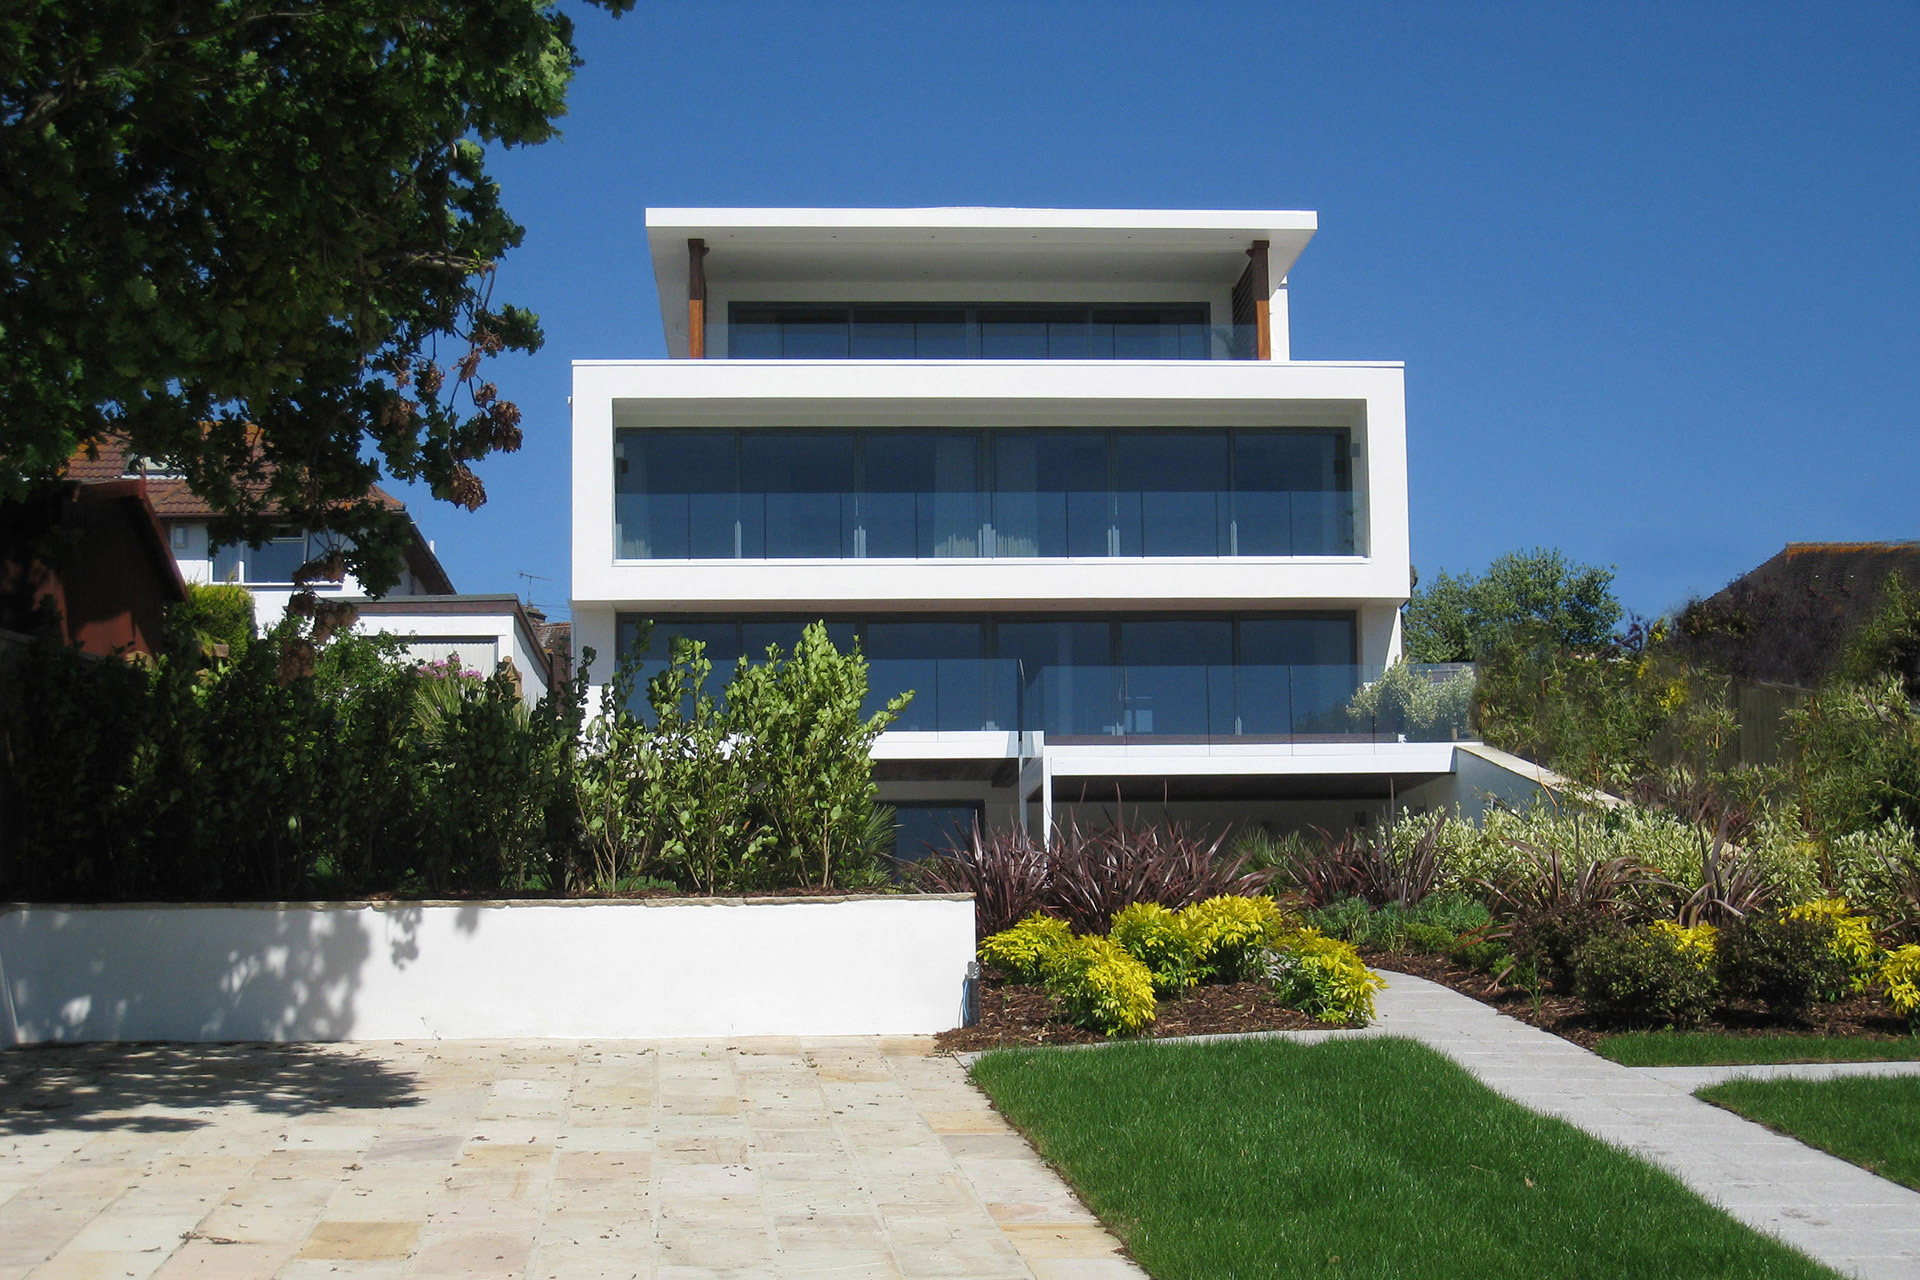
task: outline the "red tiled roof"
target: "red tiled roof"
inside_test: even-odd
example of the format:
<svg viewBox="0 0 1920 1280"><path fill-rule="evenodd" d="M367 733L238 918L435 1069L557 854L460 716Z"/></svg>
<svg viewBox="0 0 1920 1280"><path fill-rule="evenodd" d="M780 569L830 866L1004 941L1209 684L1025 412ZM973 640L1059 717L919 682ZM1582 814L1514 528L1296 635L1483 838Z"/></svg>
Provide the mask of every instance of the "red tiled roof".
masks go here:
<svg viewBox="0 0 1920 1280"><path fill-rule="evenodd" d="M164 519L211 518L214 514L212 508L189 488L183 479L154 474L151 470L147 475L147 497L157 515ZM124 440L109 438L96 443L97 457L90 458L84 452L76 454L68 463L68 478L89 483L120 480L140 472L129 470L130 458ZM375 485L369 491L376 502L390 510L404 511L405 504Z"/></svg>
<svg viewBox="0 0 1920 1280"><path fill-rule="evenodd" d="M156 516L163 520L209 520L215 515L211 506L191 491L184 479L146 473L146 498ZM89 484L120 481L128 478L130 459L125 440L109 438L96 442L94 457L80 452L69 460L67 478ZM415 523L411 526L413 535L402 554L424 593L439 595L455 593L449 577ZM405 504L375 485L369 488L370 497L388 510L405 512Z"/></svg>

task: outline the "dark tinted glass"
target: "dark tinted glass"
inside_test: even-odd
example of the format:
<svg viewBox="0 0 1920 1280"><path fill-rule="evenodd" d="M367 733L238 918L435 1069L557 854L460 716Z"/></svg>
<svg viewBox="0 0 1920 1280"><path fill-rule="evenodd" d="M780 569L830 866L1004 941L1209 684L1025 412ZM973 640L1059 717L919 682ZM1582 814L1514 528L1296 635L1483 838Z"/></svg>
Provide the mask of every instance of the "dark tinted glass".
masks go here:
<svg viewBox="0 0 1920 1280"><path fill-rule="evenodd" d="M616 440L616 512L621 558L655 559L728 558L735 556L734 433L721 431L620 430Z"/></svg>
<svg viewBox="0 0 1920 1280"><path fill-rule="evenodd" d="M1099 358L1130 359L1194 359L1208 357L1206 309L1197 307L1177 308L1095 308L1091 312L1092 355Z"/></svg>
<svg viewBox="0 0 1920 1280"><path fill-rule="evenodd" d="M779 329L782 359L845 359L850 352L848 314L845 308L819 309L798 308L777 310L773 320Z"/></svg>
<svg viewBox="0 0 1920 1280"><path fill-rule="evenodd" d="M1121 646L1126 665L1124 680L1124 732L1138 734L1171 735L1227 734L1232 732L1232 622L1225 620L1152 620L1121 623Z"/></svg>
<svg viewBox="0 0 1920 1280"><path fill-rule="evenodd" d="M982 308L976 313L980 339L980 354L982 359L1040 359L1085 357L1087 344L1087 314L1084 308Z"/></svg>
<svg viewBox="0 0 1920 1280"><path fill-rule="evenodd" d="M944 804L900 803L893 806L895 826L892 856L903 863L917 861L935 851L966 844L981 818L980 806L970 804Z"/></svg>
<svg viewBox="0 0 1920 1280"><path fill-rule="evenodd" d="M855 438L845 433L748 436L741 451L740 469L742 538L748 558L851 558L855 512Z"/></svg>
<svg viewBox="0 0 1920 1280"><path fill-rule="evenodd" d="M1354 620L1350 617L1326 618L1246 618L1239 623L1239 661L1245 665L1348 665L1355 661Z"/></svg>
<svg viewBox="0 0 1920 1280"><path fill-rule="evenodd" d="M1112 626L1104 621L1065 621L1002 622L996 627L997 652L1002 662L1012 664L1025 689L1024 728L1071 735L1094 735L1114 732L1118 723L1119 673L1112 651Z"/></svg>
<svg viewBox="0 0 1920 1280"><path fill-rule="evenodd" d="M889 697L909 689L915 694L894 727L903 730L931 731L1003 723L1011 716L996 705L998 691L983 662L984 626L976 622L873 622L866 627L865 646L870 668L870 709L875 709Z"/></svg>
<svg viewBox="0 0 1920 1280"><path fill-rule="evenodd" d="M966 356L966 312L964 308L854 308L851 335L851 354L854 359L911 359L962 358Z"/></svg>
<svg viewBox="0 0 1920 1280"><path fill-rule="evenodd" d="M1180 431L1123 433L1115 437L1115 491L1119 554L1129 556L1211 556L1223 553L1228 515L1228 438L1225 432Z"/></svg>
<svg viewBox="0 0 1920 1280"><path fill-rule="evenodd" d="M992 504L996 556L1104 556L1109 554L1110 502L1108 487L1107 437L1099 432L1049 433L998 433L994 438L995 491Z"/></svg>
<svg viewBox="0 0 1920 1280"><path fill-rule="evenodd" d="M797 646L803 631L814 619L748 621L742 625L742 653L755 662L764 660L769 646L778 645L784 656L791 656ZM838 651L844 654L852 651L857 642L855 624L848 622L827 622L828 637Z"/></svg>
<svg viewBox="0 0 1920 1280"><path fill-rule="evenodd" d="M930 433L874 434L866 439L860 516L865 535L865 556L935 558L979 556L983 500L980 481L980 437L975 433Z"/></svg>

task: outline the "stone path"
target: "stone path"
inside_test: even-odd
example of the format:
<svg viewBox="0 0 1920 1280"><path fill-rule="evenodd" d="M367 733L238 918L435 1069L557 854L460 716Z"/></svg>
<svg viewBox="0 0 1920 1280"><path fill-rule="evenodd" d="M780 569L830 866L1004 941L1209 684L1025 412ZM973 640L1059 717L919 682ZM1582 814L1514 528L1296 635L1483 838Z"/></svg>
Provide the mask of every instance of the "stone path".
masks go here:
<svg viewBox="0 0 1920 1280"><path fill-rule="evenodd" d="M1433 982L1402 974L1388 974L1389 988L1379 996L1380 1018L1372 1033L1410 1036L1455 1059L1493 1089L1531 1109L1560 1118L1662 1166L1737 1218L1784 1240L1843 1273L1869 1280L1913 1280L1920 1275L1920 1194L1692 1097L1693 1082L1671 1069L1625 1068Z"/></svg>
<svg viewBox="0 0 1920 1280"><path fill-rule="evenodd" d="M1115 1280L1142 1276L1097 1222L928 1040L538 1043L463 1042L284 1047L118 1046L0 1052L0 1279L104 1277L500 1277L665 1280L736 1278Z"/></svg>
<svg viewBox="0 0 1920 1280"><path fill-rule="evenodd" d="M1821 1080L1854 1077L1874 1077L1920 1075L1920 1061L1890 1061L1886 1062L1769 1064L1734 1066L1660 1067L1634 1068L1637 1075L1656 1080L1689 1093L1736 1078Z"/></svg>

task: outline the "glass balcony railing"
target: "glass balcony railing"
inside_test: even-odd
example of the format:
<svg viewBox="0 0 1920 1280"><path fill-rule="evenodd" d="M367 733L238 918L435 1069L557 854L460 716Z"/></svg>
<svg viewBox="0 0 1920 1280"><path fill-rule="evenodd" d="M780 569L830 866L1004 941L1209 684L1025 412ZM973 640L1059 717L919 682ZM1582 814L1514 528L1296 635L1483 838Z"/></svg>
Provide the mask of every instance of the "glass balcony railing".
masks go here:
<svg viewBox="0 0 1920 1280"><path fill-rule="evenodd" d="M866 492L621 494L616 497L621 559L786 559L1317 556L1356 554L1356 495L1347 491L1133 491L993 493Z"/></svg>
<svg viewBox="0 0 1920 1280"><path fill-rule="evenodd" d="M1067 666L1029 670L1013 659L917 659L870 661L868 714L880 709L890 697L911 689L915 695L892 728L903 731L1041 731L1052 737L1138 737L1172 739L1259 739L1453 741L1468 735L1467 712L1473 677L1471 667L1299 665Z"/></svg>

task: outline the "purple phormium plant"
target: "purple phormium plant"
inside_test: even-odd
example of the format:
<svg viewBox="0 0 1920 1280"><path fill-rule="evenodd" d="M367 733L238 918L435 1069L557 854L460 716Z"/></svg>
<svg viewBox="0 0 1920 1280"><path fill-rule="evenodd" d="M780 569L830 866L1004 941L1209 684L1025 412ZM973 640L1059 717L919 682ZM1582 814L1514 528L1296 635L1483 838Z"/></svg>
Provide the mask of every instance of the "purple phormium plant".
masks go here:
<svg viewBox="0 0 1920 1280"><path fill-rule="evenodd" d="M915 883L927 891L973 893L980 937L1005 929L1036 910L1064 919L1082 933L1105 933L1115 913L1134 902L1151 902L1174 908L1223 894L1264 893L1274 873L1247 870L1245 857L1222 853L1224 837L1205 839L1176 824L1131 826L1122 821L1091 829L1071 819L1049 847L1018 831L983 833L976 827L967 843L939 851L914 866Z"/></svg>

